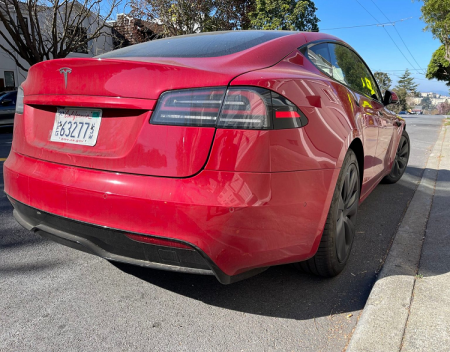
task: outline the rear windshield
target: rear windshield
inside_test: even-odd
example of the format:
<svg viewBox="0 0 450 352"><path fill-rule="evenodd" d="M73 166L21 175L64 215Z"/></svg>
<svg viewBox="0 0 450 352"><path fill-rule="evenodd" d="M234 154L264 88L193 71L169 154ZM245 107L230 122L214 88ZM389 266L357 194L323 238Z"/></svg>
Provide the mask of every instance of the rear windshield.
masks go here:
<svg viewBox="0 0 450 352"><path fill-rule="evenodd" d="M187 58L210 57L215 57L227 55L242 51L274 39L296 33L287 31L233 31L229 32L212 32L159 39L112 51L96 57L101 58L147 57L182 57Z"/></svg>

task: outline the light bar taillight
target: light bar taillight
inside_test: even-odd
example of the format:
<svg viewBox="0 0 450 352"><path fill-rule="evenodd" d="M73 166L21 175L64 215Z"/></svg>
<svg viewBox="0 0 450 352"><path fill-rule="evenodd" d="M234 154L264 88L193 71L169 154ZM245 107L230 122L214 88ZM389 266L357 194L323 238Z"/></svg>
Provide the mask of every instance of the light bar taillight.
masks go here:
<svg viewBox="0 0 450 352"><path fill-rule="evenodd" d="M299 118L300 116L298 112L294 111L276 111L275 113L275 117L278 118Z"/></svg>
<svg viewBox="0 0 450 352"><path fill-rule="evenodd" d="M257 87L235 87L227 88L218 87L212 88L190 89L166 92L161 95L156 108L151 117L151 124L186 126L207 127L214 127L226 129L253 129L260 130L273 129L296 128L306 125L307 119L297 107L287 99L276 93L266 89Z"/></svg>
<svg viewBox="0 0 450 352"><path fill-rule="evenodd" d="M224 97L226 92L225 88L220 88L216 89L199 89L172 91L165 92L161 95L156 109L150 121L155 124L189 126L208 127L212 127L216 126L217 120Z"/></svg>
<svg viewBox="0 0 450 352"><path fill-rule="evenodd" d="M271 120L269 112L270 100L270 91L258 88L230 88L227 91L222 110L217 123L217 128L234 129L269 129L271 126Z"/></svg>

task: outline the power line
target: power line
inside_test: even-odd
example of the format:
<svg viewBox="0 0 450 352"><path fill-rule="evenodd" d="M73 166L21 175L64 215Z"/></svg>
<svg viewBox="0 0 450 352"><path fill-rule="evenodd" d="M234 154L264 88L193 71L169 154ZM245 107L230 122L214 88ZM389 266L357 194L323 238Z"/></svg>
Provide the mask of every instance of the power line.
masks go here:
<svg viewBox="0 0 450 352"><path fill-rule="evenodd" d="M390 77L394 77L397 79L402 77L399 73L391 72L392 71L405 71L403 70L375 70L372 72L379 72L388 73ZM428 79L424 78L420 78L414 77L414 80L423 81L431 81ZM412 73L415 75L419 75L424 76L422 73Z"/></svg>
<svg viewBox="0 0 450 352"><path fill-rule="evenodd" d="M373 72L378 72L376 71L382 72L389 73L393 75L398 74L401 72L403 72L406 70L376 70ZM415 75L426 76L426 73L417 72L413 72L410 74Z"/></svg>
<svg viewBox="0 0 450 352"><path fill-rule="evenodd" d="M389 33L383 25L383 28L386 32L391 40L408 63L410 64L410 66L414 67L414 70L419 71L421 70L416 69L414 66L408 59L401 50L397 44ZM372 13L365 8L360 2L359 0L354 0L377 22L380 23L372 14Z"/></svg>
<svg viewBox="0 0 450 352"><path fill-rule="evenodd" d="M404 70L383 70L379 69L381 70L375 70L372 72L381 72L386 73L390 76L392 77L401 78L402 76L399 71L404 72ZM416 76L418 75L424 77L422 78L420 78L414 77L415 80L424 81L430 81L430 80L425 78L425 74L421 73L414 73L413 71L412 75Z"/></svg>
<svg viewBox="0 0 450 352"><path fill-rule="evenodd" d="M404 41L402 37L399 32L395 26L395 24L393 24L393 26L399 37L403 43L405 47L415 62L418 66L419 68L420 66L420 65L415 58ZM371 1L375 6L382 14L389 22L390 20L385 14L377 5L373 0L371 0ZM422 71L423 73L425 72L423 71Z"/></svg>
<svg viewBox="0 0 450 352"><path fill-rule="evenodd" d="M404 71L407 69L391 69L389 70L377 70L380 71L386 72L397 71ZM408 68L408 70L411 70L411 68ZM424 68L419 68L422 69L426 69ZM422 74L421 72L420 74Z"/></svg>
<svg viewBox="0 0 450 352"><path fill-rule="evenodd" d="M366 27L375 26L379 27L390 26L395 26L395 23L400 22L402 22L414 18L412 17L408 17L410 18L399 19L401 20L387 22L385 23L381 23L362 25L351 26L345 27L341 27L331 28L321 29L321 31L330 30L348 29L355 28Z"/></svg>

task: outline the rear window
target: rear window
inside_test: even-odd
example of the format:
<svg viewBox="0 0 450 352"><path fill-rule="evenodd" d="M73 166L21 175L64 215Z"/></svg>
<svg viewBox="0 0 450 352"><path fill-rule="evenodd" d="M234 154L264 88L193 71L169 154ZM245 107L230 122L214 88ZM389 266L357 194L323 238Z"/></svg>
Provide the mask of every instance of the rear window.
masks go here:
<svg viewBox="0 0 450 352"><path fill-rule="evenodd" d="M174 37L166 38L135 45L113 51L97 56L99 58L149 57L182 57L186 58L215 57L227 55L248 49L268 41L288 35L296 33L288 31L232 31L228 32L212 32Z"/></svg>

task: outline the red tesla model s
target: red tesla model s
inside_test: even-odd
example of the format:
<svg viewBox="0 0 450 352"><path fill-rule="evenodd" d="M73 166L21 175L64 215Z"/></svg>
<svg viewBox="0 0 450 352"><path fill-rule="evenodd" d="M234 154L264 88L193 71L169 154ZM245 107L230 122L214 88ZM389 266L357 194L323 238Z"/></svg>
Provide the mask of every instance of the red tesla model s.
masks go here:
<svg viewBox="0 0 450 352"><path fill-rule="evenodd" d="M301 269L323 276L333 276L342 271L349 257L353 243L358 206L380 182L396 183L406 169L410 148L404 122L387 108L398 101L396 94L387 90L383 96L369 68L350 46L337 38L326 34L279 31L229 31L182 36L157 40L121 49L93 58L79 58L45 61L32 67L18 94L12 150L4 165L5 190L14 208L14 216L23 227L60 243L115 261L166 270L215 275L220 282L229 283L255 274L272 265L295 263Z"/></svg>

